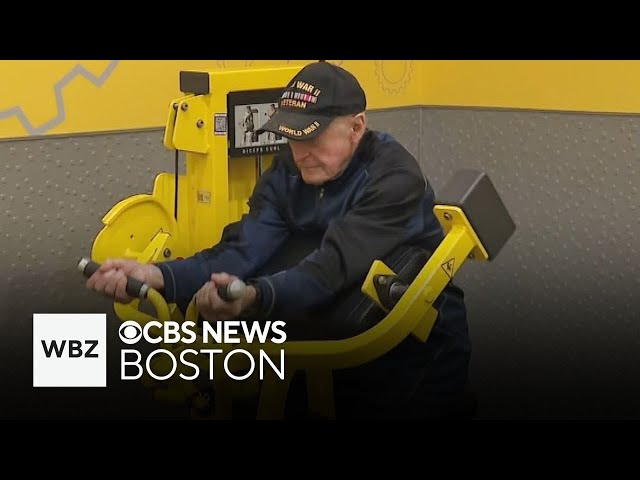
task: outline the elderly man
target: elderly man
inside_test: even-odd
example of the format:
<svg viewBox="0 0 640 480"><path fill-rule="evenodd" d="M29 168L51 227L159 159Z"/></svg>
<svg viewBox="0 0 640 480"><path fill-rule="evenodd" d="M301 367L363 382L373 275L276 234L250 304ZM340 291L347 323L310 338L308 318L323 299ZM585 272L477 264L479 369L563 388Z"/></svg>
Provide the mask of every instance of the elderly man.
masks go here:
<svg viewBox="0 0 640 480"><path fill-rule="evenodd" d="M359 290L373 260L382 259L395 268L402 268L413 248L434 252L444 235L433 211L434 193L414 157L390 135L367 128L366 95L355 77L346 70L324 61L305 66L289 83L279 100L277 112L257 133L272 132L287 138L289 148L275 158L272 167L260 178L249 201L250 211L238 223L228 226L220 243L187 259L144 265L131 260L109 259L87 282L87 287L126 303L131 300L125 290L127 275L140 279L162 292L168 302L188 302L195 296L201 316L209 321L238 318L287 320L288 339L318 339L343 338L359 333L384 317ZM338 417L427 417L449 415L466 382L470 345L462 290L450 283L436 303L440 314L425 345L409 337L390 353L369 365L337 372L335 376ZM221 299L216 289L240 277L248 286L243 297L232 302Z"/></svg>

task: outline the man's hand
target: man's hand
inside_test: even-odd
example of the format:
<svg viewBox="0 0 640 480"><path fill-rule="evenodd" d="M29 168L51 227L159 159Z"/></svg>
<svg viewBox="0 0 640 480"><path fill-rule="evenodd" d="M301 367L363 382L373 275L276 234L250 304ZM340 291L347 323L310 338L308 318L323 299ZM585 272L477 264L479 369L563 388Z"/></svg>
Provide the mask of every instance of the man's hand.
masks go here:
<svg viewBox="0 0 640 480"><path fill-rule="evenodd" d="M117 301L123 303L129 303L134 299L126 293L127 276L131 277L146 283L154 289L160 289L164 287L164 281L161 270L156 266L151 264L143 264L134 260L124 259L109 259L103 263L100 267L86 282L86 287L99 293L115 299Z"/></svg>
<svg viewBox="0 0 640 480"><path fill-rule="evenodd" d="M204 319L211 322L229 320L238 317L241 313L252 305L256 297L256 292L254 286L248 286L243 297L234 301L223 301L218 294L217 288L228 284L237 279L237 277L224 273L216 273L211 275L211 281L207 282L194 296L198 310Z"/></svg>

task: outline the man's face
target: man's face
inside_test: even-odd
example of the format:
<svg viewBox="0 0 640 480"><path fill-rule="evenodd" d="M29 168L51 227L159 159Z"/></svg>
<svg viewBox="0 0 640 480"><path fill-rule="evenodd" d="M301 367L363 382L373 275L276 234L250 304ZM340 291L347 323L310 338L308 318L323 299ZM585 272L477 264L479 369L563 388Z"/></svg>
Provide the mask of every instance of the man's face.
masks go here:
<svg viewBox="0 0 640 480"><path fill-rule="evenodd" d="M295 162L301 173L303 180L307 183L313 185L320 185L339 176L346 167L355 150L364 130L364 115L360 114L356 116L341 117L334 120L323 132L313 139L302 141L289 140Z"/></svg>

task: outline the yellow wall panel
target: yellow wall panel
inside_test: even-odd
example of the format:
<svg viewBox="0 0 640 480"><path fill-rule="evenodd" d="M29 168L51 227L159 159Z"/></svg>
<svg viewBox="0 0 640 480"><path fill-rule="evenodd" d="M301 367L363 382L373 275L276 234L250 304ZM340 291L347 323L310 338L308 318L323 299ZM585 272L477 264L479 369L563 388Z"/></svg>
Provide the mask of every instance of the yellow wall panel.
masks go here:
<svg viewBox="0 0 640 480"><path fill-rule="evenodd" d="M582 60L578 61L548 60L500 60L496 61L423 61L424 90L423 105L492 107L566 111L579 111L609 113L640 113L640 61L604 61Z"/></svg>
<svg viewBox="0 0 640 480"><path fill-rule="evenodd" d="M154 60L144 61L92 60L30 61L0 61L0 138L9 138L41 135L138 129L164 126L168 106L172 99L181 95L179 88L179 71L195 69L241 69L285 65L304 65L315 60ZM418 104L421 97L420 62L409 60L360 61L328 60L347 68L360 79L369 97L369 109Z"/></svg>
<svg viewBox="0 0 640 480"><path fill-rule="evenodd" d="M420 60L328 60L352 72L361 82L368 96L368 109L376 109L422 105L435 106L479 107L623 113L640 113L640 61L464 61ZM169 102L179 95L179 74L180 70L215 69L230 70L285 65L304 65L315 60L151 60L147 61L117 60L36 60L20 61L0 61L0 138L164 127Z"/></svg>

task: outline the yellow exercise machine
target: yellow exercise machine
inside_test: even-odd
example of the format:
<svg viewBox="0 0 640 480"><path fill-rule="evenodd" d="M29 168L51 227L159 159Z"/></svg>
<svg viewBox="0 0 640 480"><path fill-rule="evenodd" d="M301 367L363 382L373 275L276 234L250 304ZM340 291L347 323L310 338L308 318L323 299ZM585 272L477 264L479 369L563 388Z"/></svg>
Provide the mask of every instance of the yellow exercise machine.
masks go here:
<svg viewBox="0 0 640 480"><path fill-rule="evenodd" d="M229 158L229 133L240 130L235 112L228 112L228 97L239 92L272 92L271 97L259 96L257 98L274 98L277 104L278 92L300 70L298 66L255 70L196 72L180 72L180 89L185 95L171 101L164 137L164 147L176 152L175 173L161 173L155 179L152 193L135 195L120 201L102 219L104 226L94 241L91 256L93 260L100 263L111 257L135 259L143 263L165 261L188 256L218 243L225 225L240 219L247 210L247 201L262 170L268 168L274 154L261 151L257 156L249 149L234 149L238 156ZM142 312L138 300L126 305L115 303L113 308L121 320L149 321L150 317ZM178 152L185 152L186 175L178 175ZM169 305L171 318L180 319L181 315L175 305Z"/></svg>
<svg viewBox="0 0 640 480"><path fill-rule="evenodd" d="M212 381L203 385L196 381L180 379L179 373L193 373L180 369L163 383L145 379L157 397L189 404L194 417L231 418L234 400L258 396L257 418L283 418L290 381L297 371L305 372L309 414L330 419L335 415L332 386L332 371L367 363L389 351L410 334L425 342L438 315L433 303L468 258L483 261L493 260L516 228L488 176L481 172L464 170L457 173L439 195L435 212L446 234L445 239L430 257L410 284L403 283L395 273L380 261L373 263L361 290L386 312L384 319L363 333L347 339L319 341L287 341L282 344L214 344L222 353L243 348L255 358L264 353L277 365L284 350L287 368L282 377L267 369L259 380L257 374L238 382L223 373L223 367L235 372L246 371L250 358L236 354L229 362L210 362L206 356L191 361L206 372L213 366ZM95 239L90 259L83 259L78 267L87 275L107 258L131 258L146 263L188 257L219 242L225 226L240 219L247 211L246 203L261 172L269 166L277 147L252 146L251 131L242 131L241 108L246 107L247 115L254 115L253 103L272 97L277 104L278 93L301 67L285 67L231 71L180 71L180 89L185 95L171 102L164 138L164 147L186 154L186 174L179 176L177 164L175 174L161 173L156 177L152 194L135 195L116 204L103 219L104 227ZM125 305L115 302L113 308L120 319L144 325L152 321L198 322L198 311L193 301L183 316L176 305L166 303L158 292L130 278L128 292L139 299ZM209 349L199 330L196 343L163 345L177 356L186 349ZM165 359L158 359L154 370L167 372L172 368ZM141 302L146 300L154 307L155 316L143 311ZM230 98L247 100L230 102Z"/></svg>

